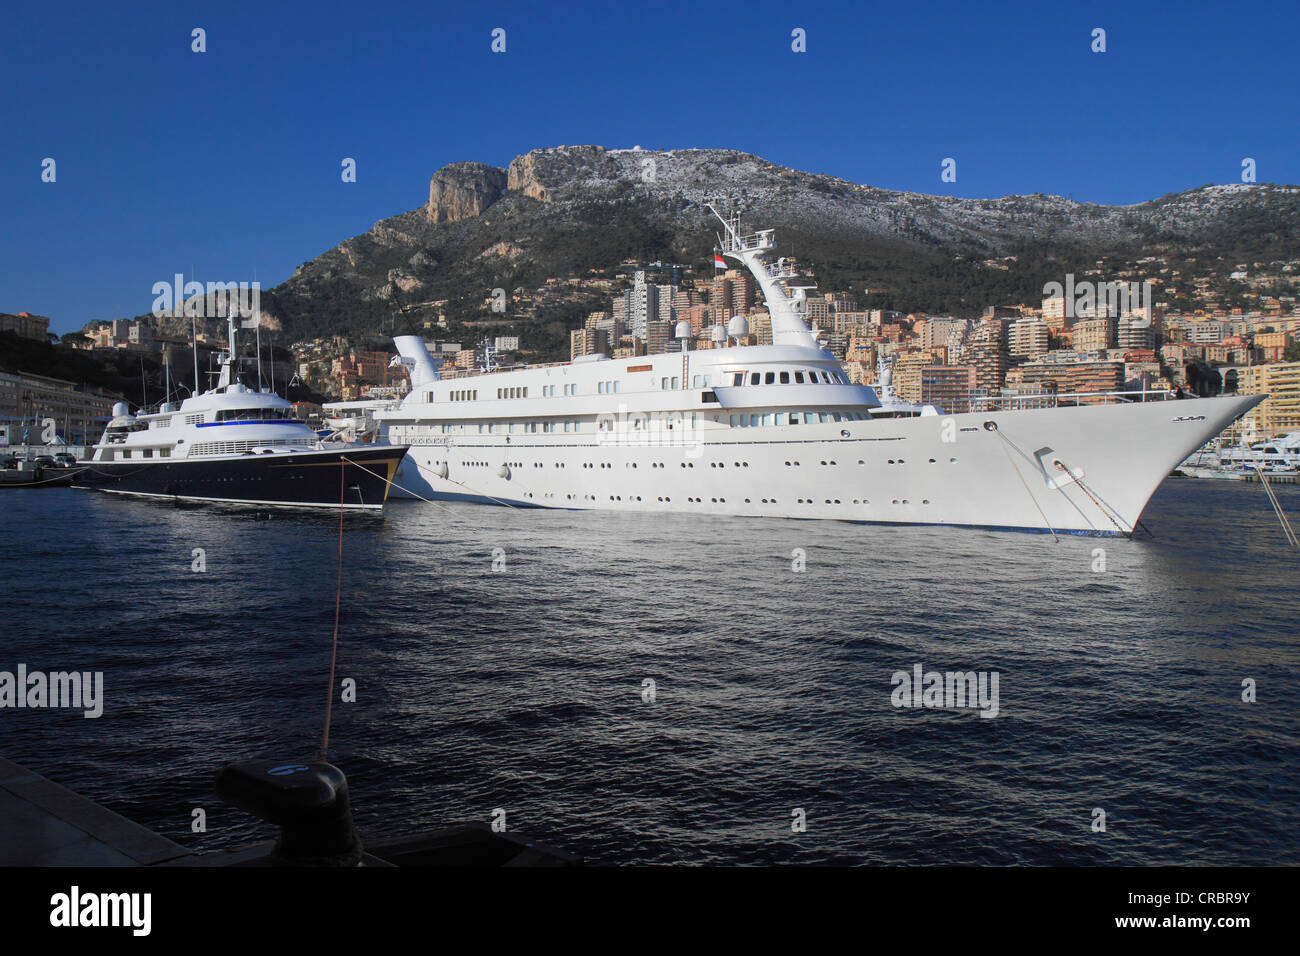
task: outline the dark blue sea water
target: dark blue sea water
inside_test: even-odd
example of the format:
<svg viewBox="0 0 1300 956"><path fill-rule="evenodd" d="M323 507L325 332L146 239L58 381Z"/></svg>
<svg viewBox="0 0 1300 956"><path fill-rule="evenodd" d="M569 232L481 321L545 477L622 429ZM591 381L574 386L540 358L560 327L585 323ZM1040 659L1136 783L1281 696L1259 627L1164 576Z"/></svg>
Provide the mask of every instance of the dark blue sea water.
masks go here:
<svg viewBox="0 0 1300 956"><path fill-rule="evenodd" d="M676 518L393 502L384 518L346 518L338 678L356 680L358 702L335 704L331 756L349 775L359 827L371 837L481 819L504 808L509 828L605 863L1295 864L1300 861L1300 555L1289 551L1259 486L1171 479L1144 515L1155 538L1127 540L806 521ZM211 780L223 763L261 756L312 757L320 739L330 653L338 527L337 517L184 507L61 489L3 493L0 550L4 597L0 669L103 670L106 713L95 721L70 711L0 710L0 753L197 850L238 845L271 836L269 828L219 804ZM1000 714L893 707L891 675L919 663L928 669L997 671ZM1276 489L1295 521L1300 519L1300 487ZM207 809L208 833L189 832L194 807ZM1093 808L1106 810L1106 833L1092 832ZM1241 701L1245 678L1257 682L1257 702ZM193 548L205 549L207 571L192 571ZM794 809L806 812L806 833L791 832ZM806 572L792 571L793 550L806 552ZM655 681L655 702L643 701L644 680ZM504 570L493 571L493 549L504 550ZM1102 547L1107 570L1092 571Z"/></svg>

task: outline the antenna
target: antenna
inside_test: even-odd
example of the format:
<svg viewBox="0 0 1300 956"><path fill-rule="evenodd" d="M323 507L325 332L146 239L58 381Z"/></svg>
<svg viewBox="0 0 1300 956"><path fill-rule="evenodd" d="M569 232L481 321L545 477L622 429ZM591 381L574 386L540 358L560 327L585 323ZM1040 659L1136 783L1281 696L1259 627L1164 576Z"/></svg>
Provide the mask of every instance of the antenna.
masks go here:
<svg viewBox="0 0 1300 956"><path fill-rule="evenodd" d="M195 392L190 393L193 395L200 390L199 372L199 368L197 352L197 330L196 326L197 320L195 316L192 316L192 352L194 372L194 386Z"/></svg>

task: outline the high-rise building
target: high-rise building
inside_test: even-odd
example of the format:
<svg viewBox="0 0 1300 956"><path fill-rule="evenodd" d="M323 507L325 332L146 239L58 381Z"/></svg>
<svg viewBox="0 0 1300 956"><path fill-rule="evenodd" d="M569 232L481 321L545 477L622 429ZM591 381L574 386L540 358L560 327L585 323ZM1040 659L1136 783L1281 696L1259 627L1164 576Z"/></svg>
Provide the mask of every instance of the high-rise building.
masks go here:
<svg viewBox="0 0 1300 956"><path fill-rule="evenodd" d="M955 366L937 365L921 367L920 372L920 401L925 404L937 405L943 412L954 414L968 411L971 397L978 383L975 366Z"/></svg>
<svg viewBox="0 0 1300 956"><path fill-rule="evenodd" d="M657 318L661 321L672 321L675 304L674 293L671 284L657 284L655 287L657 291L658 309Z"/></svg>
<svg viewBox="0 0 1300 956"><path fill-rule="evenodd" d="M1120 318L1117 323L1116 346L1121 349L1128 351L1155 348L1155 330L1151 327L1150 320L1144 317L1125 316Z"/></svg>
<svg viewBox="0 0 1300 956"><path fill-rule="evenodd" d="M605 329L591 328L575 329L571 333L571 361L583 355L604 354L609 354L609 335Z"/></svg>
<svg viewBox="0 0 1300 956"><path fill-rule="evenodd" d="M969 345L966 350L966 358L967 364L973 365L976 371L976 390L989 394L994 394L1002 388L1010 364L1008 355L997 345L986 341Z"/></svg>
<svg viewBox="0 0 1300 956"><path fill-rule="evenodd" d="M860 311L836 311L832 319L835 331L852 333L860 329L865 329L869 324L869 313Z"/></svg>
<svg viewBox="0 0 1300 956"><path fill-rule="evenodd" d="M671 322L654 320L648 323L645 339L646 345L646 354L660 354L669 350L669 345L673 340L673 328Z"/></svg>
<svg viewBox="0 0 1300 956"><path fill-rule="evenodd" d="M1108 317L1083 319L1076 322L1073 327L1073 346L1075 351L1084 352L1097 352L1116 347L1116 319Z"/></svg>
<svg viewBox="0 0 1300 956"><path fill-rule="evenodd" d="M805 300L806 310L806 319L811 328L830 329L832 325L830 318L830 304L823 296L811 295Z"/></svg>
<svg viewBox="0 0 1300 956"><path fill-rule="evenodd" d="M1042 319L1049 329L1055 332L1061 332L1066 326L1066 299L1062 296L1042 299Z"/></svg>
<svg viewBox="0 0 1300 956"><path fill-rule="evenodd" d="M1008 350L1011 355L1033 358L1047 351L1049 347L1049 331L1047 325L1039 318L1022 318L1013 321L1008 330Z"/></svg>
<svg viewBox="0 0 1300 956"><path fill-rule="evenodd" d="M896 394L906 402L919 402L921 397L921 369L934 364L934 355L928 351L916 351L897 354L892 364L893 388Z"/></svg>
<svg viewBox="0 0 1300 956"><path fill-rule="evenodd" d="M1072 361L1066 360L1070 353L1052 353L1042 358L1019 367L1025 385L1051 389L1060 394L1123 391L1125 379L1124 362L1096 362L1076 360Z"/></svg>
<svg viewBox="0 0 1300 956"><path fill-rule="evenodd" d="M858 308L857 300L852 294L845 292L835 292L828 295L833 311L837 313L847 312L849 313L856 312Z"/></svg>
<svg viewBox="0 0 1300 956"><path fill-rule="evenodd" d="M731 278L730 306L735 314L746 314L754 304L756 296L756 287L753 277L747 273L736 272Z"/></svg>
<svg viewBox="0 0 1300 956"><path fill-rule="evenodd" d="M929 317L924 321L922 328L918 330L914 328L918 335L919 343L922 348L928 349L940 346L948 346L955 336L959 339L965 334L969 325L968 320L949 317ZM919 321L916 325L922 325Z"/></svg>
<svg viewBox="0 0 1300 956"><path fill-rule="evenodd" d="M1254 395L1263 394L1269 397L1245 415L1242 420L1247 432L1272 437L1300 430L1300 361L1249 367L1238 369L1238 391L1242 394Z"/></svg>
<svg viewBox="0 0 1300 956"><path fill-rule="evenodd" d="M625 293L626 307L626 327L631 335L644 341L647 337L647 323L659 320L659 286L646 282L646 271L640 270L634 273L633 286ZM615 301L615 312L617 317L617 300Z"/></svg>

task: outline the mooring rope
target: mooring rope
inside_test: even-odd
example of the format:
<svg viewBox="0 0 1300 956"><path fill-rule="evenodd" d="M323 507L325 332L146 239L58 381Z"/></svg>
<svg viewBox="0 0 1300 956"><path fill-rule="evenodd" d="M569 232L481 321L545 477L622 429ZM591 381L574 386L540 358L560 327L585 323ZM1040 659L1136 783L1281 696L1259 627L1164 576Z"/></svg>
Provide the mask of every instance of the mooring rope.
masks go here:
<svg viewBox="0 0 1300 956"><path fill-rule="evenodd" d="M1121 526L1108 508L1103 506L1090 490L1080 477L1075 476L1074 481L1100 511L1107 517L1118 532L1125 535L1131 540L1133 536L1132 530L1126 531ZM1061 467L1068 472L1063 465Z"/></svg>
<svg viewBox="0 0 1300 956"><path fill-rule="evenodd" d="M454 516L459 520L463 520L460 515L436 501L426 498L411 490L355 461L345 458L344 460L375 477L379 478L391 487L396 488L424 502L439 508ZM519 510L517 506L508 501L496 498L484 492L474 491L462 483L449 478L442 478L473 493L489 499L513 510ZM418 469L422 471L428 471L436 476L436 472L426 468L412 459Z"/></svg>
<svg viewBox="0 0 1300 956"><path fill-rule="evenodd" d="M1300 549L1300 542L1293 529L1290 522L1258 462L1253 462L1256 473L1265 492L1269 499L1282 527L1284 533L1290 545Z"/></svg>
<svg viewBox="0 0 1300 956"><path fill-rule="evenodd" d="M328 762L328 745L332 714L332 706L336 669L340 615L343 556L343 525L345 509L345 457L340 462L340 494L336 589L336 600L327 698L320 752L320 762Z"/></svg>
<svg viewBox="0 0 1300 956"><path fill-rule="evenodd" d="M985 425L986 429L993 431L1003 442L1002 446L1007 458L1031 501L1040 515L1044 525L1052 535L1055 542L1059 543L1059 537L1049 521L1045 513L1037 501L1007 448L1011 443L1002 434L995 423L990 422ZM992 428L987 427L991 424Z"/></svg>

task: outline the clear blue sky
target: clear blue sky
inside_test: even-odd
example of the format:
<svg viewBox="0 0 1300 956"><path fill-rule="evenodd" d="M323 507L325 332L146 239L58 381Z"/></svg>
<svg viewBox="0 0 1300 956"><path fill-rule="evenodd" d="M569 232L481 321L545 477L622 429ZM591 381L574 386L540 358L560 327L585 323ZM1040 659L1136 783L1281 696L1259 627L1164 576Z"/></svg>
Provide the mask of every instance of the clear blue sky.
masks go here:
<svg viewBox="0 0 1300 956"><path fill-rule="evenodd" d="M258 280L269 289L302 263L380 219L423 204L432 172L450 161L477 160L502 166L529 149L563 144L738 148L781 164L886 188L979 197L1041 192L1106 203L1133 203L1202 184L1239 181L1242 157L1257 159L1259 182L1300 183L1295 3L868 3L422 3L179 3L12 3L0 15L0 311L46 314L59 334L93 320L150 311L152 284L181 271L203 281ZM340 182L342 158L358 160L358 183ZM507 30L506 54L490 53L490 31ZM1090 52L1092 28L1107 30L1107 53ZM807 30L807 54L791 53L791 30ZM940 182L940 162L957 159L957 183ZM207 53L191 53L192 28L207 30ZM40 182L44 157L57 161L57 183Z"/></svg>

